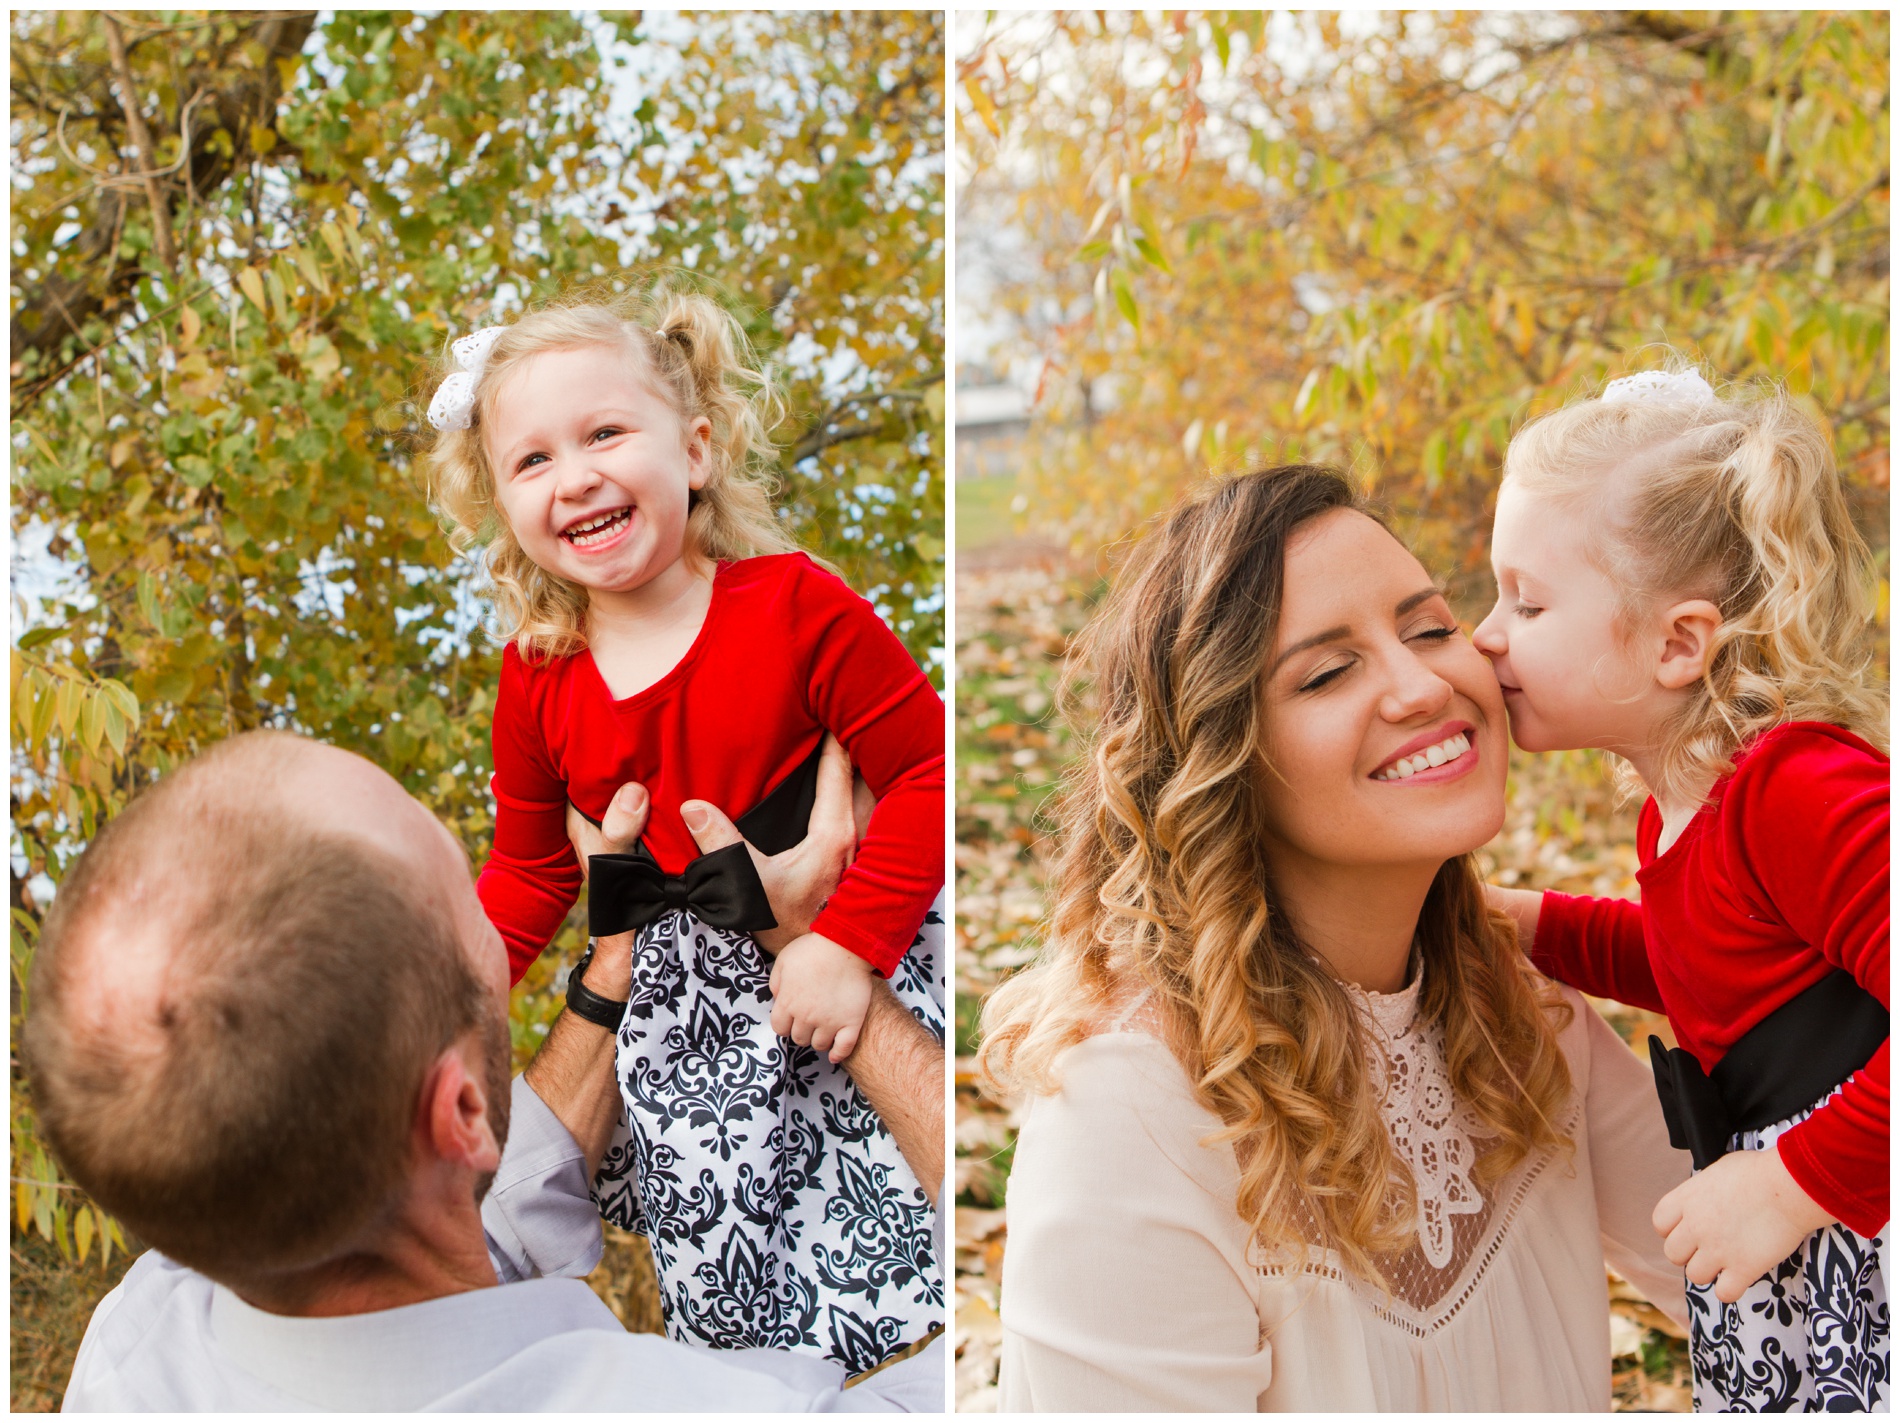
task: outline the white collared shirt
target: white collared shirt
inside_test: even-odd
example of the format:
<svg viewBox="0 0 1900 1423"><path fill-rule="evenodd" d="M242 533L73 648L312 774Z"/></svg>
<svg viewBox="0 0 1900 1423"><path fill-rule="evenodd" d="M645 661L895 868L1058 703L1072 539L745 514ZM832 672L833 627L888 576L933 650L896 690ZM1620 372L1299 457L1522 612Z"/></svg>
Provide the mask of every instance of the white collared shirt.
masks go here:
<svg viewBox="0 0 1900 1423"><path fill-rule="evenodd" d="M600 1234L579 1147L519 1077L514 1086L509 1142L482 1212L490 1253L503 1284L373 1313L329 1318L286 1317L254 1309L226 1288L150 1250L97 1308L80 1348L63 1406L68 1411L346 1410L351 1411L942 1411L945 1364L942 1341L845 1392L843 1369L825 1360L773 1350L709 1351L653 1335L630 1334L582 1280L550 1276L586 1274L600 1258Z"/></svg>

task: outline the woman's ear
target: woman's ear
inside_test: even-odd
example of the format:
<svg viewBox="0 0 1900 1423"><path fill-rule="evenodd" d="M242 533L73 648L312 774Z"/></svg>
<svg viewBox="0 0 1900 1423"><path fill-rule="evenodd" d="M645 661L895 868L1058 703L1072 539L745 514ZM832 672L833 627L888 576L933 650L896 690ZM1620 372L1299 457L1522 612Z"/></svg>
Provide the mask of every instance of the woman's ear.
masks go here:
<svg viewBox="0 0 1900 1423"><path fill-rule="evenodd" d="M712 461L711 444L712 427L710 421L702 416L691 423L684 432L686 453L689 465L689 488L695 491L702 489L710 473Z"/></svg>
<svg viewBox="0 0 1900 1423"><path fill-rule="evenodd" d="M1673 605L1659 615L1662 626L1662 651L1656 670L1656 681L1664 688L1675 690L1690 686L1703 678L1712 655L1714 639L1724 619L1716 605L1706 599L1693 599Z"/></svg>

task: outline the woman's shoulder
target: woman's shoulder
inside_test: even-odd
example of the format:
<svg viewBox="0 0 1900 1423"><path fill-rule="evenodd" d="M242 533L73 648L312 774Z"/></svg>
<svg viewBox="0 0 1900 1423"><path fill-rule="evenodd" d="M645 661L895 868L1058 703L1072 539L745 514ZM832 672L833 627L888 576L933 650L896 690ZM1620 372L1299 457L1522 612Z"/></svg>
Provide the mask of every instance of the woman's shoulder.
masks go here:
<svg viewBox="0 0 1900 1423"><path fill-rule="evenodd" d="M1220 1122L1199 1099L1186 1069L1160 1036L1137 1025L1121 1025L1095 1032L1058 1054L1051 1064L1049 1089L1032 1097L1028 1117L1042 1133L1060 1135L1090 1153L1113 1158L1130 1147L1149 1142L1176 1158L1198 1157L1207 1138L1220 1130Z"/></svg>
<svg viewBox="0 0 1900 1423"><path fill-rule="evenodd" d="M1023 1116L1011 1176L1012 1239L1018 1210L1060 1214L1116 1217L1132 1210L1151 1218L1201 1221L1208 1231L1224 1232L1232 1215L1238 1171L1232 1145L1218 1140L1222 1123L1198 1099L1187 1072L1163 1041L1143 1031L1116 1030L1094 1034L1064 1051L1053 1061L1053 1089L1031 1099Z"/></svg>
<svg viewBox="0 0 1900 1423"><path fill-rule="evenodd" d="M1550 1013L1558 1036L1559 1046L1573 1070L1587 1072L1593 1052L1599 1048L1606 1034L1614 1040L1614 1032L1578 989L1553 979L1545 979L1549 992Z"/></svg>

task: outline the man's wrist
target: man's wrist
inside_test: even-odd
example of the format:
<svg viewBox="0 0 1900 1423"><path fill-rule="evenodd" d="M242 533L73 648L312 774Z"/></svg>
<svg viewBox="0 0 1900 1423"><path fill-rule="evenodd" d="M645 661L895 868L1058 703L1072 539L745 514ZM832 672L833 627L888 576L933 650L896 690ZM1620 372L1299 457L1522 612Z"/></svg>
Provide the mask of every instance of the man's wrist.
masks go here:
<svg viewBox="0 0 1900 1423"><path fill-rule="evenodd" d="M603 998L624 1003L630 997L633 933L627 933L591 939L583 962L576 967L575 975L587 990Z"/></svg>
<svg viewBox="0 0 1900 1423"><path fill-rule="evenodd" d="M590 940L586 951L570 977L566 995L566 1005L571 1015L616 1034L625 1015L630 988L618 998L599 991L587 982L588 973L597 960L600 941ZM618 974L612 972L594 978L597 984L603 976L618 979Z"/></svg>

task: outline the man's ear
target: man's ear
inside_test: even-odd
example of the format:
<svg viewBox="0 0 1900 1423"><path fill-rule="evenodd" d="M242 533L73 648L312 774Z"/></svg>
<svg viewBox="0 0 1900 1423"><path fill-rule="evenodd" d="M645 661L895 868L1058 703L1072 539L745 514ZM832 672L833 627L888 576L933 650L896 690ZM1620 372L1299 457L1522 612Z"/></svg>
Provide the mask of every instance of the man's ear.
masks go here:
<svg viewBox="0 0 1900 1423"><path fill-rule="evenodd" d="M1673 690L1685 688L1702 679L1712 655L1715 636L1724 619L1716 605L1706 599L1694 599L1675 604L1659 614L1662 637L1661 655L1656 668L1656 679L1661 686Z"/></svg>
<svg viewBox="0 0 1900 1423"><path fill-rule="evenodd" d="M477 1034L469 1034L448 1048L436 1059L425 1078L417 1123L418 1144L427 1158L489 1174L498 1168L501 1150L489 1121L487 1090L480 1066L481 1042Z"/></svg>

